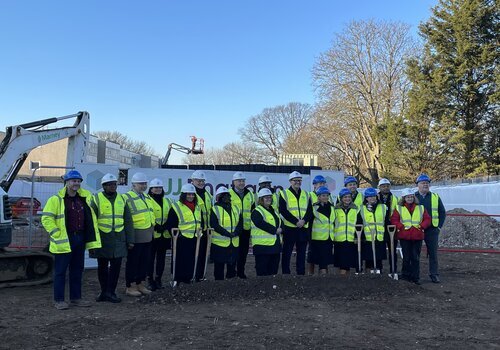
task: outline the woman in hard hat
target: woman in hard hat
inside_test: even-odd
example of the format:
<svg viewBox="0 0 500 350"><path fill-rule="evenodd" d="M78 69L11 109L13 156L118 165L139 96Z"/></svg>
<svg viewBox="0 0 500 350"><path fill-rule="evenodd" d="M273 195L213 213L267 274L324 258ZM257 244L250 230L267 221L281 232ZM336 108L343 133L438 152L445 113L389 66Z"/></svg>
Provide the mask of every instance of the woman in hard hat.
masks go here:
<svg viewBox="0 0 500 350"><path fill-rule="evenodd" d="M197 200L195 187L191 184L184 184L181 189L181 193L178 201L173 202L167 218L166 228L171 234L173 229L179 229L179 234L176 243L176 261L175 282L180 283L189 283L192 281L194 272L197 234L202 228L202 217L200 208L197 204ZM173 255L172 257L172 268L173 266Z"/></svg>
<svg viewBox="0 0 500 350"><path fill-rule="evenodd" d="M150 181L148 194L152 200L152 206L155 218L154 233L151 248L151 255L148 273L149 288L153 291L163 288L162 278L165 266L166 250L171 248L171 236L169 232L166 228L166 223L168 214L171 207L171 201L165 197L163 183L160 179L156 178Z"/></svg>
<svg viewBox="0 0 500 350"><path fill-rule="evenodd" d="M376 269L382 271L383 266L382 261L387 259L384 233L386 225L390 223L390 219L387 215L387 207L383 204L378 202L376 189L372 188L367 188L364 192L365 200L359 211L359 217L362 222L363 226L362 260L364 260L366 270L371 269ZM374 239L375 247L376 266L374 264L372 239Z"/></svg>
<svg viewBox="0 0 500 350"><path fill-rule="evenodd" d="M316 191L321 187L326 187L326 178L321 175L316 175L313 179L312 183L313 187L313 191L309 192L311 200L311 204L314 206L318 201L318 197ZM309 242L307 252L308 274L313 276L315 272L315 265L319 265L319 261L317 259L318 255L312 253L312 244L310 240ZM312 229L312 220L309 226ZM314 218L311 219L314 220Z"/></svg>
<svg viewBox="0 0 500 350"><path fill-rule="evenodd" d="M339 268L341 275L346 275L350 270L350 268L357 268L358 262L357 264L358 257L357 248L354 242L355 236L355 225L361 223L358 219L358 208L352 201L352 194L350 190L344 187L339 193L339 200L335 207L335 220L334 257L334 266Z"/></svg>
<svg viewBox="0 0 500 350"><path fill-rule="evenodd" d="M431 218L423 205L420 205L411 188L402 189L402 196L391 218L391 223L396 226L398 231L397 235L403 251L403 258L402 275L398 278L420 284L420 255L423 239L424 241L424 230L431 225Z"/></svg>
<svg viewBox="0 0 500 350"><path fill-rule="evenodd" d="M258 205L252 212L251 217L252 223L251 236L251 240L253 248L253 254L255 257L255 266L257 276L263 276L276 275L278 272L281 249L281 241L280 236L282 232L281 221L279 215L273 206L273 193L267 188L262 188L258 193Z"/></svg>
<svg viewBox="0 0 500 350"><path fill-rule="evenodd" d="M270 177L266 175L264 175L259 178L258 183L259 186L256 195L256 204L258 201L258 192L262 189L266 188L270 190L273 195L273 201L272 205L276 212L277 210L278 212L279 197L278 195L281 188L275 189L272 185L272 181Z"/></svg>
<svg viewBox="0 0 500 350"><path fill-rule="evenodd" d="M380 178L378 185L379 192L377 196L380 203L385 204L387 209L386 216L386 220L390 225L390 219L393 213L396 208L399 199L391 192L391 184L389 180L385 178ZM391 240L386 224L385 239L386 245L389 252L388 259L389 257L389 266L391 274L397 273L397 252L395 248L392 255L390 254L391 250ZM398 244L397 239L395 236L393 244L396 248ZM392 259L394 259L394 272L392 269Z"/></svg>
<svg viewBox="0 0 500 350"><path fill-rule="evenodd" d="M210 222L213 229L211 240L211 250L210 255L214 263L214 276L215 280L224 280L224 271L226 267L226 278L232 278L236 276L236 264L238 259L239 237L243 228L243 222L241 212L236 204L232 204L230 192L226 187L222 186L216 190L216 201L211 210Z"/></svg>
<svg viewBox="0 0 500 350"><path fill-rule="evenodd" d="M316 189L315 193L317 197L317 201L313 205L313 210L314 218L312 222L311 237L311 250L312 260L317 262L319 266L319 272L322 276L328 272L328 265L333 263L333 243L335 235L335 209L329 200L330 198L330 192L327 187L323 186Z"/></svg>

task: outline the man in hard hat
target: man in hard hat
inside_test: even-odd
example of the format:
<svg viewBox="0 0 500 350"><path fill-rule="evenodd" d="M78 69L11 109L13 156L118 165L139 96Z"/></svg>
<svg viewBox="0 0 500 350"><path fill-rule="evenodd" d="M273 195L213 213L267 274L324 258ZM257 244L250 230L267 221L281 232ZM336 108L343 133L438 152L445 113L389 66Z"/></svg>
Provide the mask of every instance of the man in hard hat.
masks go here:
<svg viewBox="0 0 500 350"><path fill-rule="evenodd" d="M272 194L272 207L276 210L274 211L278 211L279 197L279 188L277 192L272 185L272 181L270 177L266 175L264 175L259 178L258 183L258 188L255 201L257 207L258 197L258 193L261 189L266 188L270 190Z"/></svg>
<svg viewBox="0 0 500 350"><path fill-rule="evenodd" d="M418 189L415 193L415 195L421 205L423 205L431 217L432 221L431 226L425 229L425 238L424 238L429 258L429 273L432 283L440 283L438 268L438 246L439 234L444 224L446 217L446 210L438 194L430 191L430 186L431 178L426 174L422 174L417 177L416 182Z"/></svg>
<svg viewBox="0 0 500 350"><path fill-rule="evenodd" d="M148 185L148 180L144 173L138 172L133 175L131 181L132 185L132 189L123 195L126 200L126 204L130 209L132 216L134 228L134 243L130 245L126 265L126 295L137 297L150 294L152 292L142 283L146 280L151 252L151 243L153 238L155 219L151 199L145 192Z"/></svg>
<svg viewBox="0 0 500 350"><path fill-rule="evenodd" d="M204 171L200 170L195 170L191 176L192 183L196 189L197 203L201 210L202 216L202 224L203 234L200 239L200 243L196 275L196 281L202 280L205 270L206 256L206 252L208 241L208 230L210 227L210 216L213 198L209 191L207 191L205 187L206 179L206 175Z"/></svg>
<svg viewBox="0 0 500 350"><path fill-rule="evenodd" d="M313 179L312 183L313 187L313 191L310 192L311 203L314 209L314 204L318 202L318 197L316 193L317 190L322 187L326 187L326 178L322 175L316 175ZM311 242L309 242L308 247L307 253L308 273L310 275L314 275L315 271L315 265L319 264L319 262L313 258L318 256L314 253L313 255ZM314 220L313 219L309 226L312 230L312 224ZM314 219L314 215L313 218Z"/></svg>
<svg viewBox="0 0 500 350"><path fill-rule="evenodd" d="M116 294L116 288L121 268L122 258L127 256L128 244L133 244L134 240L134 231L132 217L130 210L125 204L125 200L121 194L117 193L117 184L118 178L114 175L109 173L102 176L101 183L103 190L92 197L91 206L96 215L101 239L102 247L94 250L90 257L97 258L98 266L98 277L101 289L100 293L95 300L99 302L106 301L114 303L118 303L122 301Z"/></svg>
<svg viewBox="0 0 500 350"><path fill-rule="evenodd" d="M390 181L386 178L381 178L378 183L379 192L377 196L379 202L385 204L387 209L386 215L385 217L389 220L397 206L399 200L391 191L391 185ZM395 248L394 251L393 256L391 256L390 236L387 229L387 225L385 227L384 241L385 240L387 248L389 252L389 266L391 274L397 273L397 253ZM396 236L394 236L394 247L397 248L398 242ZM394 267L395 271L392 271L392 261L394 258ZM390 220L386 223L390 225Z"/></svg>
<svg viewBox="0 0 500 350"><path fill-rule="evenodd" d="M362 193L358 192L357 187L358 189L358 180L353 176L347 176L344 180L344 184L345 188L349 189L351 193L352 197L352 203L358 207L359 210L364 201L364 198ZM337 197L337 203L339 203L341 197Z"/></svg>
<svg viewBox="0 0 500 350"><path fill-rule="evenodd" d="M242 214L243 228L239 238L239 252L237 266L237 274L239 278L246 279L245 268L249 248L251 228L251 212L255 207L255 199L254 195L250 190L246 188L246 178L244 172L237 172L233 174L232 181L232 185L230 191L231 201L232 205L236 205Z"/></svg>
<svg viewBox="0 0 500 350"><path fill-rule="evenodd" d="M96 217L90 206L92 194L88 191L81 188L82 176L77 170L70 170L64 177L64 187L55 195L49 198L43 210L41 222L50 237L49 251L54 255L54 281L53 285L54 297L54 305L56 309L61 310L68 309L69 305L74 306L87 307L91 305L82 299L82 278L84 267L84 253L86 248L90 250L102 247ZM69 267L69 277L70 303L65 303L65 291L66 273Z"/></svg>
<svg viewBox="0 0 500 350"><path fill-rule="evenodd" d="M296 271L298 275L305 275L305 261L306 249L310 234L308 226L313 214L309 193L301 189L302 180L302 176L298 171L293 171L289 176L290 187L280 192L280 196L279 211L284 220L283 237L282 274L290 274L290 263L293 247L296 246Z"/></svg>
<svg viewBox="0 0 500 350"><path fill-rule="evenodd" d="M148 288L153 291L163 288L162 279L165 266L166 251L171 247L171 234L166 228L166 223L168 214L171 207L171 202L169 198L165 197L165 193L162 179L155 178L150 181L148 194L152 200L151 202L155 219L154 232L151 247L151 254L148 272Z"/></svg>

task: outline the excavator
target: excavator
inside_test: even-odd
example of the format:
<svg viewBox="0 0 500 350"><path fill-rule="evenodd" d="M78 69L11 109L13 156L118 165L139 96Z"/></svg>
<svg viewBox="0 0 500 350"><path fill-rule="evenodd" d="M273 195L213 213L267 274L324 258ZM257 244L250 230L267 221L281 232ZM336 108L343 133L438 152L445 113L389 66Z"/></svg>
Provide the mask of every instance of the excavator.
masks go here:
<svg viewBox="0 0 500 350"><path fill-rule="evenodd" d="M84 162L86 149L90 131L90 117L88 112L79 112L75 114L35 121L6 128L6 134L0 145L0 288L4 287L25 286L40 284L48 282L52 279L53 258L50 254L40 251L18 250L12 250L8 248L12 239L12 212L7 193L15 178L28 156L29 152L37 147L68 138L67 166L71 167ZM48 125L67 119L75 119L73 126L54 128L49 128Z"/></svg>
<svg viewBox="0 0 500 350"><path fill-rule="evenodd" d="M200 154L204 154L204 138L199 139L195 136L191 136L191 148L183 146L179 144L175 143L171 143L168 145L168 149L165 157L161 160L161 165L164 166L168 165L168 161L172 150L175 150L187 154L194 154L196 155Z"/></svg>

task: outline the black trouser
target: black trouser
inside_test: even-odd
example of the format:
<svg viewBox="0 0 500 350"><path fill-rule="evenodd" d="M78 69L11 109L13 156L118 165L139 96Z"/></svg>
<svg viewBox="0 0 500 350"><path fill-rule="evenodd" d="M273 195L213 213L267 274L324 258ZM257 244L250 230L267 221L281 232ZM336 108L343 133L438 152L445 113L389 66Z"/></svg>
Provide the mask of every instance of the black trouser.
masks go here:
<svg viewBox="0 0 500 350"><path fill-rule="evenodd" d="M242 230L242 232L239 237L239 252L237 266L237 274L240 278L241 277L245 276L245 266L249 249L250 235L251 230Z"/></svg>
<svg viewBox="0 0 500 350"><path fill-rule="evenodd" d="M381 272L383 269L383 261L378 259L376 261L376 269L380 270ZM373 269L373 260L365 260L365 265L366 269Z"/></svg>
<svg viewBox="0 0 500 350"><path fill-rule="evenodd" d="M203 235L200 239L200 243L198 256L196 274L196 280L202 280L204 276L206 256L206 251L208 242L207 235L207 231L203 231Z"/></svg>
<svg viewBox="0 0 500 350"><path fill-rule="evenodd" d="M133 248L129 250L126 263L126 271L125 275L126 279L126 286L130 287L133 282L139 284L144 281L145 281L147 274L151 252L151 241L146 243L135 243Z"/></svg>
<svg viewBox="0 0 500 350"><path fill-rule="evenodd" d="M227 269L226 276L227 279L234 278L236 275L236 264L228 264L216 262L214 262L214 276L215 280L224 280L224 270L226 265L227 265Z"/></svg>
<svg viewBox="0 0 500 350"><path fill-rule="evenodd" d="M286 231L283 235L283 243L282 266L282 274L290 274L290 264L292 252L294 245L296 248L296 273L299 275L305 275L305 259L307 244L307 240L302 241L298 239L300 233L295 230Z"/></svg>
<svg viewBox="0 0 500 350"><path fill-rule="evenodd" d="M278 272L280 257L280 254L255 254L255 267L257 276L263 276L276 275Z"/></svg>
<svg viewBox="0 0 500 350"><path fill-rule="evenodd" d="M420 277L420 255L422 244L421 240L416 241L414 240L399 240L403 251L403 257L402 276L412 281L419 281Z"/></svg>
<svg viewBox="0 0 500 350"><path fill-rule="evenodd" d="M169 238L161 237L153 239L151 246L151 254L148 271L148 277L152 280L155 276L157 279L161 279L163 275L165 267L166 253L167 249L170 249L171 243L171 239ZM155 272L155 260L156 262L156 275Z"/></svg>
<svg viewBox="0 0 500 350"><path fill-rule="evenodd" d="M98 278L100 285L102 294L106 294L111 295L115 294L115 292L121 268L122 258L97 258L98 266Z"/></svg>

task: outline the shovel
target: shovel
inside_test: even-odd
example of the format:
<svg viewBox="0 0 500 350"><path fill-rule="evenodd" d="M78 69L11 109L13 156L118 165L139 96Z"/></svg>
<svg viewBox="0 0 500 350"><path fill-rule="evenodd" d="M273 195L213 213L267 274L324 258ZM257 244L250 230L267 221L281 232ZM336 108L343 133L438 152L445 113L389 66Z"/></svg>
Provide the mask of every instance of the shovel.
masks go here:
<svg viewBox="0 0 500 350"><path fill-rule="evenodd" d="M172 259L173 261L172 266L172 278L170 284L172 288L176 288L177 283L175 280L176 265L177 241L179 233L179 229L174 227L171 231L172 239Z"/></svg>
<svg viewBox="0 0 500 350"><path fill-rule="evenodd" d="M361 273L361 236L363 229L363 225L355 225L356 232L357 238L357 242L358 260L358 272L356 272L356 274Z"/></svg>
<svg viewBox="0 0 500 350"><path fill-rule="evenodd" d="M396 226L394 225L388 225L387 228L389 233L390 239L390 247L391 261L391 265L392 271L391 278L395 280L398 280L398 275L395 270L394 258L395 252L394 241L394 237L396 230Z"/></svg>
<svg viewBox="0 0 500 350"><path fill-rule="evenodd" d="M208 228L207 231L207 242L206 253L204 271L203 276L203 280L207 279L206 278L206 275L208 263L209 255L211 244L211 239L213 228Z"/></svg>
<svg viewBox="0 0 500 350"><path fill-rule="evenodd" d="M194 262L194 267L193 276L191 282L194 283L196 279L196 274L198 259L200 244L200 239L203 234L202 230L200 229L195 233L196 239L196 244ZM207 244L208 246L208 241Z"/></svg>
<svg viewBox="0 0 500 350"><path fill-rule="evenodd" d="M372 249L373 257L373 269L369 272L379 274L382 272L376 267L376 241L375 243L376 237L376 230L371 227L370 228L370 232Z"/></svg>

